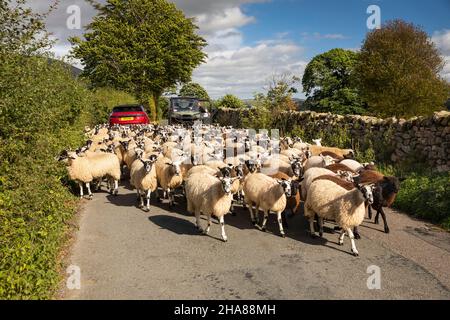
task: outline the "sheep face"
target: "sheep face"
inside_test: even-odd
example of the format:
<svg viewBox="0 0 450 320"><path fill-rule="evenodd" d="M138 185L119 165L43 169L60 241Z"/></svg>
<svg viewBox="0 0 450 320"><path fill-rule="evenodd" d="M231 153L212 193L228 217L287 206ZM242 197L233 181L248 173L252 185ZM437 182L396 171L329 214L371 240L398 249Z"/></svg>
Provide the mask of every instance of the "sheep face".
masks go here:
<svg viewBox="0 0 450 320"><path fill-rule="evenodd" d="M298 177L302 177L303 175L303 167L299 160L300 159L296 159L292 161L291 162L291 167L295 176Z"/></svg>
<svg viewBox="0 0 450 320"><path fill-rule="evenodd" d="M108 153L114 154L115 152L115 148L114 144L109 144L106 150L107 154Z"/></svg>
<svg viewBox="0 0 450 320"><path fill-rule="evenodd" d="M306 159L308 159L312 157L312 153L309 148L309 146L305 152Z"/></svg>
<svg viewBox="0 0 450 320"><path fill-rule="evenodd" d="M60 162L60 161L64 161L68 160L69 156L69 155L67 150L63 150L59 156L55 158L57 159L56 160Z"/></svg>
<svg viewBox="0 0 450 320"><path fill-rule="evenodd" d="M231 190L233 182L238 178L223 177L219 178L219 179L221 183L222 187L223 190L226 195L230 195L231 194Z"/></svg>
<svg viewBox="0 0 450 320"><path fill-rule="evenodd" d="M136 148L135 151L137 159L141 159L143 155L144 152L145 151L140 148Z"/></svg>
<svg viewBox="0 0 450 320"><path fill-rule="evenodd" d="M225 177L231 177L231 168L229 165L228 167L224 167L219 169L221 173L222 176Z"/></svg>
<svg viewBox="0 0 450 320"><path fill-rule="evenodd" d="M350 149L345 151L347 151L347 152L344 156L345 159L354 159L355 155L354 151Z"/></svg>
<svg viewBox="0 0 450 320"><path fill-rule="evenodd" d="M252 160L247 160L245 163L245 164L247 168L250 173L255 173L257 170L257 163L256 163Z"/></svg>
<svg viewBox="0 0 450 320"><path fill-rule="evenodd" d="M337 173L338 176L345 180L349 182L354 182L354 177L351 172L338 170Z"/></svg>
<svg viewBox="0 0 450 320"><path fill-rule="evenodd" d="M286 196L289 197L292 195L292 190L291 181L287 180L277 180L278 184L282 187Z"/></svg>
<svg viewBox="0 0 450 320"><path fill-rule="evenodd" d="M374 194L373 196L374 186L372 185L368 185L360 186L359 184L358 188L361 192L362 193L364 198L368 203L370 205L372 205L374 202Z"/></svg>
<svg viewBox="0 0 450 320"><path fill-rule="evenodd" d="M237 177L242 178L244 175L243 166L244 165L240 164L239 165L234 167L234 171L235 171Z"/></svg>
<svg viewBox="0 0 450 320"><path fill-rule="evenodd" d="M120 143L126 152L127 150L128 152L128 149L130 141L120 141ZM126 136L128 135L125 133L124 133L126 138Z"/></svg>
<svg viewBox="0 0 450 320"><path fill-rule="evenodd" d="M173 175L178 176L180 176L181 172L181 165L185 160L185 158L183 156L182 159L179 160L171 163L166 163L171 166L171 168Z"/></svg>
<svg viewBox="0 0 450 320"><path fill-rule="evenodd" d="M327 155L328 156L325 156L321 155L322 159L323 159L324 167L331 165L335 163L335 160L331 157Z"/></svg>

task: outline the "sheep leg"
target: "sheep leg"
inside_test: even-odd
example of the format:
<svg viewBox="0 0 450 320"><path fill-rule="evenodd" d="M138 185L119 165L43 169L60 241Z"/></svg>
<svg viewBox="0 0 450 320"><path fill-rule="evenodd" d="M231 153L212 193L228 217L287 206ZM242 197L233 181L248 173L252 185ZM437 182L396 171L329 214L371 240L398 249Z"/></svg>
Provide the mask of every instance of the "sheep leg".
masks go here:
<svg viewBox="0 0 450 320"><path fill-rule="evenodd" d="M248 207L248 208L250 212L250 214L251 220L254 226L256 226L257 222L253 211L253 206L250 204Z"/></svg>
<svg viewBox="0 0 450 320"><path fill-rule="evenodd" d="M390 232L387 222L386 216L382 207L381 207L379 211L377 213L377 218L380 213L381 213L382 218L384 223L384 229L385 233L389 233Z"/></svg>
<svg viewBox="0 0 450 320"><path fill-rule="evenodd" d="M312 215L312 217L311 215L309 219L310 227L310 235L312 238L316 238L314 223L314 215Z"/></svg>
<svg viewBox="0 0 450 320"><path fill-rule="evenodd" d="M203 232L200 224L200 211L196 210L195 210L196 226L196 228L200 231L198 232Z"/></svg>
<svg viewBox="0 0 450 320"><path fill-rule="evenodd" d="M278 211L280 212L277 212L277 220L279 225L279 229L280 231L281 237L285 238L285 233L283 229L283 225L282 212Z"/></svg>
<svg viewBox="0 0 450 320"><path fill-rule="evenodd" d="M345 231L346 230L342 229L339 237L339 245L342 246L343 246L344 243Z"/></svg>
<svg viewBox="0 0 450 320"><path fill-rule="evenodd" d="M266 232L264 231L266 231L266 226L268 218L268 214L269 214L268 210L265 210L264 212L264 216L262 225L261 227L262 231Z"/></svg>
<svg viewBox="0 0 450 320"><path fill-rule="evenodd" d="M91 183L87 182L86 185L88 191L89 199L91 200L93 197L93 195L91 191L90 184Z"/></svg>
<svg viewBox="0 0 450 320"><path fill-rule="evenodd" d="M146 211L150 211L150 202L151 194L151 190L147 190L146 197Z"/></svg>
<svg viewBox="0 0 450 320"><path fill-rule="evenodd" d="M370 205L368 205L368 214L369 220L372 220L372 210Z"/></svg>
<svg viewBox="0 0 450 320"><path fill-rule="evenodd" d="M323 218L319 217L318 218L319 232L319 236L322 237L323 237Z"/></svg>
<svg viewBox="0 0 450 320"><path fill-rule="evenodd" d="M118 194L118 189L119 185L118 187L119 182L118 180L114 180L114 195L117 196Z"/></svg>
<svg viewBox="0 0 450 320"><path fill-rule="evenodd" d="M137 201L140 201L141 197L139 189L135 190L137 191Z"/></svg>
<svg viewBox="0 0 450 320"><path fill-rule="evenodd" d="M140 189L137 189L137 192L139 204L139 208L143 209L142 208L144 207L143 198L142 194Z"/></svg>
<svg viewBox="0 0 450 320"><path fill-rule="evenodd" d="M172 190L171 189L167 189L167 193L169 201L169 205L171 208L174 204L174 195Z"/></svg>
<svg viewBox="0 0 450 320"><path fill-rule="evenodd" d="M354 237L353 230L352 232L351 228L348 228L347 231L347 233L351 241L351 250L354 256L358 256L359 254L356 248Z"/></svg>
<svg viewBox="0 0 450 320"><path fill-rule="evenodd" d="M80 199L83 199L84 195L83 187L83 183L81 182L79 182L80 192Z"/></svg>
<svg viewBox="0 0 450 320"><path fill-rule="evenodd" d="M211 225L211 215L207 215L207 227L204 232L205 235L208 235L210 231Z"/></svg>
<svg viewBox="0 0 450 320"><path fill-rule="evenodd" d="M225 232L225 227L224 218L222 215L219 219L220 225L221 226L222 238L224 242L227 242L228 240L227 236Z"/></svg>
<svg viewBox="0 0 450 320"><path fill-rule="evenodd" d="M355 226L353 231L355 239L361 239L361 237L358 230L358 227Z"/></svg>

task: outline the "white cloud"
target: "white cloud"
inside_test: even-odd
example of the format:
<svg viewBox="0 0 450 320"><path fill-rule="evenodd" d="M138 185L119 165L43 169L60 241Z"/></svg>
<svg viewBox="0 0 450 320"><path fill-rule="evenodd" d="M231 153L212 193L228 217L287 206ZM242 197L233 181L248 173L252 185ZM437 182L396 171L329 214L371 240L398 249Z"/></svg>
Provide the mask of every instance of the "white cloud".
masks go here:
<svg viewBox="0 0 450 320"><path fill-rule="evenodd" d="M243 98L253 97L253 93L262 91L265 84L273 73L282 73L288 71L299 76L303 73L306 63L302 58L303 49L288 40L289 32L282 32L275 35L273 39L263 39L254 46L243 46L245 36L239 29L251 23L257 23L256 18L245 12L242 5L250 3L263 3L271 0L172 0L187 16L196 18L200 34L205 37L209 45L205 50L209 56L206 64L201 65L194 73L193 80L204 86L214 99L220 97L227 93L231 93ZM71 36L81 36L85 30L69 30L66 25L67 16L66 9L72 5L77 5L81 8L82 27L86 26L95 14L95 10L84 0L65 0L60 2L58 9L49 16L47 23L48 28L59 40L53 50L57 56L62 57L70 51L70 44L67 39ZM53 1L49 0L29 1L32 8L41 12L45 11Z"/></svg>
<svg viewBox="0 0 450 320"><path fill-rule="evenodd" d="M254 93L262 91L269 78L276 73L290 72L296 75L302 75L307 63L307 62L301 59L302 48L293 44L286 43L273 45L265 44L260 44L254 47L242 47L236 50L222 51L213 52L209 54L208 62L197 69L194 73L194 80L204 86L213 98L217 98L227 93L231 93L243 98L251 98Z"/></svg>
<svg viewBox="0 0 450 320"><path fill-rule="evenodd" d="M201 33L205 34L209 34L232 28L238 28L254 22L257 20L254 17L248 16L243 13L239 7L232 8L228 8L221 12L213 13L208 13L197 15L196 18Z"/></svg>
<svg viewBox="0 0 450 320"><path fill-rule="evenodd" d="M434 33L431 39L436 45L442 55L443 58L445 62L445 64L444 68L441 73L441 76L445 79L450 82L450 30L446 29L444 30L438 31L434 32Z"/></svg>

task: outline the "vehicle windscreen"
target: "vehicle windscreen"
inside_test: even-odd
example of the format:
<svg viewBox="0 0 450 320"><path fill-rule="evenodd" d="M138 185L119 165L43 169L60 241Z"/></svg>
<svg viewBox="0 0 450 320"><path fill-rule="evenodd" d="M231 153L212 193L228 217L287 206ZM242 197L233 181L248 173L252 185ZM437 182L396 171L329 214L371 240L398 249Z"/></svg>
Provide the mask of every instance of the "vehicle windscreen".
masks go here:
<svg viewBox="0 0 450 320"><path fill-rule="evenodd" d="M113 112L141 112L143 111L141 106L118 106L113 109Z"/></svg>
<svg viewBox="0 0 450 320"><path fill-rule="evenodd" d="M198 103L196 100L186 99L175 99L177 100L173 100L173 106L172 104L173 111L177 112L180 111L198 111Z"/></svg>

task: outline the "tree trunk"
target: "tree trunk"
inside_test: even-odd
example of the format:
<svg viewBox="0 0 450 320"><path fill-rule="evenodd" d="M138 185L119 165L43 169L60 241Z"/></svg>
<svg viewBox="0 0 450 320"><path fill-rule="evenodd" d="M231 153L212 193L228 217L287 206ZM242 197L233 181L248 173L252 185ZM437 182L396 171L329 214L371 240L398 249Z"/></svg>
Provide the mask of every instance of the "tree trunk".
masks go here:
<svg viewBox="0 0 450 320"><path fill-rule="evenodd" d="M150 97L149 100L150 118L151 122L156 122L158 119L157 115L158 105L159 96L157 94L153 93Z"/></svg>

